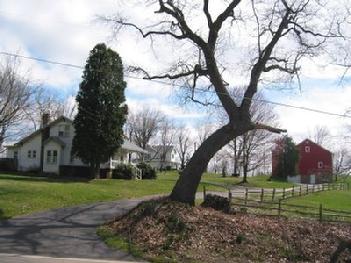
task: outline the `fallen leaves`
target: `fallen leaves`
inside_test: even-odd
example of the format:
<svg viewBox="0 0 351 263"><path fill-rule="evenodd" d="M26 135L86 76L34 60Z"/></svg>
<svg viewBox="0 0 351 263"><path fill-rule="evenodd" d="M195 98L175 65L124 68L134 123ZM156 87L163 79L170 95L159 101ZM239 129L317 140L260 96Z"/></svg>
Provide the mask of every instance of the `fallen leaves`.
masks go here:
<svg viewBox="0 0 351 263"><path fill-rule="evenodd" d="M257 216L245 214L228 215L208 208L193 207L164 200L156 204L152 214L142 215L142 206L138 207L125 216L116 220L108 225L114 232L129 238L149 256L153 257L166 256L181 262L193 261L208 262L329 262L330 256L336 249L341 239L348 239L351 235L351 226L347 224L320 223L316 221L302 220L290 220L264 216ZM179 232L171 232L167 226L170 217L176 217L176 222L180 222L185 225L184 229L179 227ZM343 261L351 257L351 253L343 253Z"/></svg>

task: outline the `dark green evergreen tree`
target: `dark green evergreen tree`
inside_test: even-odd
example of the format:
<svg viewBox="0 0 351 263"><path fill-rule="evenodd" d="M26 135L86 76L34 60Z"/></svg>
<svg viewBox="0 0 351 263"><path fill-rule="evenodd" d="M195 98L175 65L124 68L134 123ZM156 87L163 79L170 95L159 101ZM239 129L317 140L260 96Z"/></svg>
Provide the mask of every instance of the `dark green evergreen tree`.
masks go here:
<svg viewBox="0 0 351 263"><path fill-rule="evenodd" d="M279 159L276 176L280 179L286 180L288 175L289 176L295 176L296 174L296 168L299 157L299 153L297 148L291 137L285 136L280 142L279 148L280 147Z"/></svg>
<svg viewBox="0 0 351 263"><path fill-rule="evenodd" d="M120 147L123 142L123 126L126 120L127 111L127 107L124 94L126 83L123 79L123 67L121 57L115 52L102 43L96 45L91 51L84 70L82 80L76 100L78 104L78 112L74 120L75 134L72 147L72 155L79 157L82 161L90 166L92 175L96 178L99 178L100 170L100 163L107 162L116 150Z"/></svg>

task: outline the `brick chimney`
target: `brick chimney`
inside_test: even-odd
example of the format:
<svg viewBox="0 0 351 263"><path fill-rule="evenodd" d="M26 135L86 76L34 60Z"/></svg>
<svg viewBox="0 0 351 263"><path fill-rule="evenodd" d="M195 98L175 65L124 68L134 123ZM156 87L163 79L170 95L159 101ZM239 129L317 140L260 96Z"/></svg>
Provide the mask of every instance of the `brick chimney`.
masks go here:
<svg viewBox="0 0 351 263"><path fill-rule="evenodd" d="M50 121L50 114L48 113L44 113L42 116L42 128L48 127L47 126Z"/></svg>
<svg viewBox="0 0 351 263"><path fill-rule="evenodd" d="M42 121L41 125L42 130L41 135L41 141L40 160L40 166L41 172L43 172L44 154L44 143L50 136L50 128L48 125L50 121L50 114L48 113L44 113L42 116Z"/></svg>

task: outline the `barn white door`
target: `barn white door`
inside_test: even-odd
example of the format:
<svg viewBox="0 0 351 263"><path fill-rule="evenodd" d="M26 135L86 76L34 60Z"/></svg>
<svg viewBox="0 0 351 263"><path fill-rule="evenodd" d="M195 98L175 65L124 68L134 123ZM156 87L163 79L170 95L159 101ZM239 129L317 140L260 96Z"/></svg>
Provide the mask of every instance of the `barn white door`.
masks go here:
<svg viewBox="0 0 351 263"><path fill-rule="evenodd" d="M315 174L311 174L310 177L310 184L315 184Z"/></svg>

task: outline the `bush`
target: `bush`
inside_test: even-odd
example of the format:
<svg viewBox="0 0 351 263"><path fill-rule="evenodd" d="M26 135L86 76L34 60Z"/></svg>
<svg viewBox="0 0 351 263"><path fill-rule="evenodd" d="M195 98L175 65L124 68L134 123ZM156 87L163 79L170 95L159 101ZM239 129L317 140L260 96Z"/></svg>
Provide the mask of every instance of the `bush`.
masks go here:
<svg viewBox="0 0 351 263"><path fill-rule="evenodd" d="M0 171L9 172L15 171L17 170L16 167L16 161L14 159L10 158L1 158L0 161Z"/></svg>
<svg viewBox="0 0 351 263"><path fill-rule="evenodd" d="M145 163L139 163L136 167L142 170L142 179L156 179L157 177L155 169L153 168L149 165Z"/></svg>
<svg viewBox="0 0 351 263"><path fill-rule="evenodd" d="M116 166L117 167L113 170L112 177L114 179L124 179L129 180L134 179L136 175L135 176L135 171L131 165L121 164L120 164Z"/></svg>
<svg viewBox="0 0 351 263"><path fill-rule="evenodd" d="M204 202L202 204L203 207L208 207L212 208L216 210L222 211L228 213L230 210L230 203L228 198L216 195L208 194L206 194Z"/></svg>

